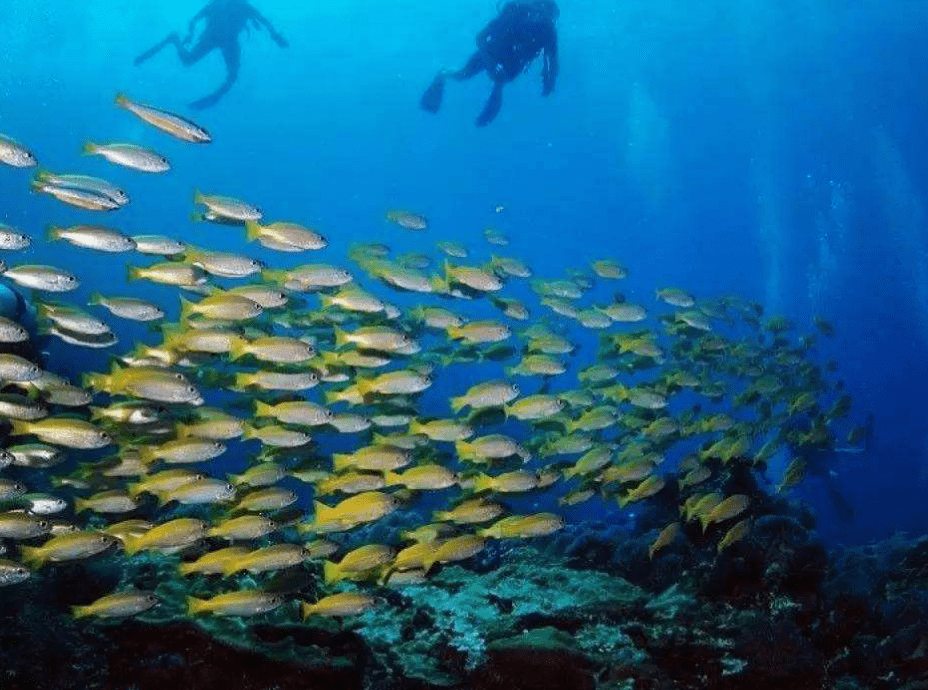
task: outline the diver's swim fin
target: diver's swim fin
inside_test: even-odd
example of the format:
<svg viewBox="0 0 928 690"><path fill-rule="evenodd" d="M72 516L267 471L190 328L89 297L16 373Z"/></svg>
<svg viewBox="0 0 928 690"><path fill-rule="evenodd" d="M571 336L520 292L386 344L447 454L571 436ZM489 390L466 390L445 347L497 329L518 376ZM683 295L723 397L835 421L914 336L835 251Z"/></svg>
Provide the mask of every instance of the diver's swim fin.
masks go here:
<svg viewBox="0 0 928 690"><path fill-rule="evenodd" d="M424 110L431 113L437 113L441 106L443 95L445 80L444 75L438 75L433 81L423 95L420 101L420 107Z"/></svg>
<svg viewBox="0 0 928 690"><path fill-rule="evenodd" d="M178 43L179 39L177 33L171 33L164 39L136 57L133 65L138 66L145 62L169 45Z"/></svg>
<svg viewBox="0 0 928 690"><path fill-rule="evenodd" d="M476 126L481 127L485 126L494 120L501 108L502 102L502 96L503 84L500 82L494 82L494 86L490 96L487 101L483 110L476 120Z"/></svg>

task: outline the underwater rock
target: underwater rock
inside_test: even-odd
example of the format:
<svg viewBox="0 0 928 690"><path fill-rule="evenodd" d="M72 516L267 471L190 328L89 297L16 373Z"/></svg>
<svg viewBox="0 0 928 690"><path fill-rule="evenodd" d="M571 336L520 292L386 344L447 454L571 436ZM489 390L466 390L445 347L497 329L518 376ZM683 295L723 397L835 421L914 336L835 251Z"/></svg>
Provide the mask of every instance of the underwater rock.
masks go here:
<svg viewBox="0 0 928 690"><path fill-rule="evenodd" d="M593 690L595 686L592 663L577 647L573 637L550 626L529 631L519 635L496 640L487 647L488 661L470 679L475 690Z"/></svg>

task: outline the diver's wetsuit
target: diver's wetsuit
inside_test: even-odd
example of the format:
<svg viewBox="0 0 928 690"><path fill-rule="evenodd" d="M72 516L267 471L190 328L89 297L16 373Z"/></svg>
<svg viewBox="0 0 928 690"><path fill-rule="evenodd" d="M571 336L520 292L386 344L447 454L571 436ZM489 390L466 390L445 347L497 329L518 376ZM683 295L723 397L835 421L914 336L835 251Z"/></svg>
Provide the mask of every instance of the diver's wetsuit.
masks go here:
<svg viewBox="0 0 928 690"><path fill-rule="evenodd" d="M258 28L265 27L274 41L281 47L287 47L288 43L276 30L266 18L247 2L243 0L213 0L189 21L187 36L182 41L176 31L134 59L136 65L141 64L169 45L174 45L184 67L195 64L214 50L219 50L223 57L227 72L226 80L215 92L191 104L193 108L200 109L212 106L227 93L236 80L239 72L241 52L238 37L241 32L252 27ZM194 29L201 18L206 20L206 25L193 48L186 47L192 42Z"/></svg>
<svg viewBox="0 0 928 690"><path fill-rule="evenodd" d="M485 70L493 82L493 90L483 110L476 121L477 126L485 126L495 118L501 107L503 86L521 74L540 54L544 54L542 96L550 95L558 74L558 49L555 23L560 13L554 0L516 0L505 5L497 16L476 36L477 50L462 69L455 71L442 70L435 78L421 99L421 108L434 113L440 109L445 81L449 78L460 81L470 79Z"/></svg>

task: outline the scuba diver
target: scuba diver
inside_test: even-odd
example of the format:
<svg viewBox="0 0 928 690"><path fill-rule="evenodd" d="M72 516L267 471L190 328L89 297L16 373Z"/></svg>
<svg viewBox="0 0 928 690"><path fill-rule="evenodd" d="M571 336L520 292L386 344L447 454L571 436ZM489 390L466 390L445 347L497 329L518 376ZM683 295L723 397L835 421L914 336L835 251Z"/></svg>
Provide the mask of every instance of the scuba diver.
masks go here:
<svg viewBox="0 0 928 690"><path fill-rule="evenodd" d="M477 50L460 71L441 70L422 97L420 104L425 111L436 113L440 109L445 83L448 78L460 81L467 80L485 71L493 82L493 89L476 122L476 126L485 126L495 118L501 108L503 87L521 74L543 52L542 96L552 93L558 73L558 49L555 23L559 16L559 10L554 0L514 0L505 4L497 16L476 37Z"/></svg>
<svg viewBox="0 0 928 690"><path fill-rule="evenodd" d="M226 79L216 91L190 104L192 108L201 109L213 106L230 90L238 76L241 52L238 37L243 30L266 28L271 38L282 48L289 47L286 39L272 26L270 22L245 0L212 0L190 20L186 37L182 41L176 32L171 32L167 37L138 56L134 62L137 67L169 45L174 45L181 63L186 67L196 63L215 50L219 50L225 63L227 74ZM192 41L199 20L205 20L206 24L194 46L188 48Z"/></svg>

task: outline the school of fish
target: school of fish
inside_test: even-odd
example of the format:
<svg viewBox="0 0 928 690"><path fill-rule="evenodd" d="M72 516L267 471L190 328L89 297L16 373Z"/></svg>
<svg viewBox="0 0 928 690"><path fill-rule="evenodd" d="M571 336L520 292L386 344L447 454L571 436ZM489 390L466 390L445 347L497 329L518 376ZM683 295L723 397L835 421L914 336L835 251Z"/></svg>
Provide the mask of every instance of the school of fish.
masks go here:
<svg viewBox="0 0 928 690"><path fill-rule="evenodd" d="M376 588L423 582L438 566L472 559L495 540L528 540L561 530L575 506L596 499L620 508L657 498L673 484L679 495L679 518L662 529L649 550L653 559L685 533L683 525L696 522L720 554L750 534L752 499L722 489L734 468L764 469L782 447L793 452L777 490L797 485L805 471L804 453L833 447L851 411L851 400L814 359L818 339L832 334L829 323L817 319L815 335L796 335L786 318L764 318L761 306L736 298L698 299L680 288L663 288L639 305L614 292L628 270L610 257L555 278L536 277L525 261L495 254L478 261L471 246L439 240L435 252L395 256L384 243L354 244L345 260L300 263L299 254L326 254L327 237L295 222L269 219L251 202L190 190L198 218L279 253L274 267L243 255L195 247L168 236L128 236L109 223L47 228L46 240L96 252L125 253L129 281L148 281L177 288L181 319L166 323L167 305L111 292L103 281L87 304L68 303L67 295L88 278L50 265L16 264L16 253L38 243L32 233L1 224L2 281L31 296L42 331L74 348L110 349L112 367L70 382L21 355L0 353L0 414L9 427L0 465L0 585L12 587L52 564L90 558L130 559L155 552L175 559L179 575L190 578L189 615L254 616L289 604L307 616L347 617L384 604ZM131 201L121 187L102 178L39 170L31 188L82 211L115 212ZM125 583L111 594L72 611L77 619L135 616L162 603L158 594ZM240 584L239 574L273 574L297 566L313 572L324 595L311 602ZM168 158L141 145L87 142L83 152L124 168L156 175L171 170ZM211 135L189 119L119 96L116 104L148 124L181 141L208 145ZM114 319L148 323L158 329L160 344L120 349ZM389 543L359 543L352 535L398 512L412 525ZM39 164L27 147L0 134L0 163L25 169ZM0 319L0 350L20 347L35 335L13 319ZM417 211L388 210L385 220L411 232L428 231L429 220ZM483 238L498 252L509 243L505 235L490 227ZM224 583L213 597L195 596L205 581ZM243 469L227 476L216 468L232 459ZM390 303L391 295L404 295L405 308Z"/></svg>

